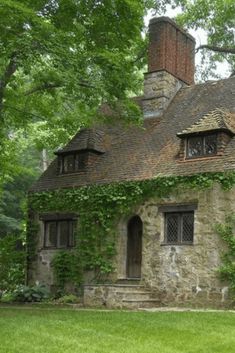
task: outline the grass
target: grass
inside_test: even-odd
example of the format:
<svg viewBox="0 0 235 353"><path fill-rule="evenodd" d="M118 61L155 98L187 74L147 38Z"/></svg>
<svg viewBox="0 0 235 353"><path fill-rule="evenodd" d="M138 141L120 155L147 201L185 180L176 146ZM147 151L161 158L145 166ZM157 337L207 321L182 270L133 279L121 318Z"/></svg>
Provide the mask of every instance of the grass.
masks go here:
<svg viewBox="0 0 235 353"><path fill-rule="evenodd" d="M136 312L79 310L38 308L25 308L1 307L0 312L0 353L7 353L127 353L230 353L235 352L235 314L227 312L157 312L153 313L147 312Z"/></svg>

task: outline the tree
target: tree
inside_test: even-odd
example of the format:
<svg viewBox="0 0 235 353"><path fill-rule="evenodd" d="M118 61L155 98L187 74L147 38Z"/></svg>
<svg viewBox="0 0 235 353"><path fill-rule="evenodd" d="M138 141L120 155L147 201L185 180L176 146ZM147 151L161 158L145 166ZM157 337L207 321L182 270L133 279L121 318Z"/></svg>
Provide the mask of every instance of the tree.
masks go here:
<svg viewBox="0 0 235 353"><path fill-rule="evenodd" d="M106 102L114 106L117 101L123 102L121 115L128 116L139 116L138 108L126 99L129 92L135 92L139 89L137 71L143 61L136 59L144 44L141 34L143 27L143 16L152 1L146 0L9 0L2 0L0 4L0 114L1 154L5 155L6 147L3 142L5 137L8 141L9 134L34 122L44 122L43 130L64 129L73 134L80 126L88 123L97 116L97 107ZM0 170L5 170L4 157L2 161Z"/></svg>
<svg viewBox="0 0 235 353"><path fill-rule="evenodd" d="M10 235L21 236L25 225L24 222L26 207L26 198L28 190L35 180L42 172L41 147L35 143L37 138L36 129L32 131L25 136L25 131L22 129L10 137L7 151L10 157L9 164L7 168L8 173L5 173L5 179L1 189L0 208L0 238Z"/></svg>

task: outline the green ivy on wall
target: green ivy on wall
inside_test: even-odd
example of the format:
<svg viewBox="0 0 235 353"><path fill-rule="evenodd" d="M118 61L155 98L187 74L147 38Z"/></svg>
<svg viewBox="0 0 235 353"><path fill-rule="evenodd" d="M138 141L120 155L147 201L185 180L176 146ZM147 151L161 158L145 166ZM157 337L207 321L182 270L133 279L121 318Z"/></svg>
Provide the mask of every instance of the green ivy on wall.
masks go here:
<svg viewBox="0 0 235 353"><path fill-rule="evenodd" d="M227 251L222 254L222 264L220 268L219 269L219 274L222 280L224 280L228 282L233 294L235 300L235 215L230 215L226 217L225 222L224 224L217 224L215 228L217 232L225 242L227 245Z"/></svg>
<svg viewBox="0 0 235 353"><path fill-rule="evenodd" d="M235 183L235 172L230 172L226 173L206 173L189 176L181 176L157 177L151 180L137 181L131 181L101 185L86 186L78 188L61 189L47 192L33 193L29 194L29 208L32 213L61 212L78 212L78 231L75 250L68 256L64 250L57 253L53 262L58 283L62 287L70 280L78 284L82 282L82 274L84 270L94 270L98 278L113 271L113 258L115 254L115 245L117 225L123 215L128 216L137 206L142 204L146 200L152 197L165 197L175 190L182 188L200 189L212 187L214 182L220 183L225 190L230 189ZM28 240L31 245L30 252L33 252L34 239L37 237L36 232L28 231Z"/></svg>

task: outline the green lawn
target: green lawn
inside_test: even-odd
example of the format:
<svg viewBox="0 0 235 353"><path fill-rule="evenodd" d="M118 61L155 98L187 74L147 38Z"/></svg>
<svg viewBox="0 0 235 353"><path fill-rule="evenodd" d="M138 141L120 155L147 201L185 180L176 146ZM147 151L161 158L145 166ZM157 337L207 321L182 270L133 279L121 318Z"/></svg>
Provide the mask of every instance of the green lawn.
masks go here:
<svg viewBox="0 0 235 353"><path fill-rule="evenodd" d="M213 313L197 312L157 312L153 313L147 312L95 311L76 311L64 309L22 308L0 308L0 353L7 353L124 353L218 353L235 353L235 314L220 312Z"/></svg>

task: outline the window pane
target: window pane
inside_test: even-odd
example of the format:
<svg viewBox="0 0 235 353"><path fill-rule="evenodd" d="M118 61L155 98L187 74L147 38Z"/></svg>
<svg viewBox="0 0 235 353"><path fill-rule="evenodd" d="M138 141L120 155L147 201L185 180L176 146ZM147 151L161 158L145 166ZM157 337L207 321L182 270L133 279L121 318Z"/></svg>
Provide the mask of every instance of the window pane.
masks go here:
<svg viewBox="0 0 235 353"><path fill-rule="evenodd" d="M45 242L45 246L48 247L56 247L57 245L57 233L56 222L46 222L45 228L46 226Z"/></svg>
<svg viewBox="0 0 235 353"><path fill-rule="evenodd" d="M63 159L60 155L58 158L58 170L59 174L62 174L63 172Z"/></svg>
<svg viewBox="0 0 235 353"><path fill-rule="evenodd" d="M194 222L194 214L193 212L190 212L182 214L182 242L188 242L192 243L193 241Z"/></svg>
<svg viewBox="0 0 235 353"><path fill-rule="evenodd" d="M69 224L69 242L68 246L71 247L75 246L75 237L76 225L76 221L70 221Z"/></svg>
<svg viewBox="0 0 235 353"><path fill-rule="evenodd" d="M205 154L210 155L216 154L217 150L217 137L214 133L214 135L211 135L205 136Z"/></svg>
<svg viewBox="0 0 235 353"><path fill-rule="evenodd" d="M174 213L169 213L167 214L166 215L166 242L169 243L177 243L178 241L178 235L179 223L179 219L178 214Z"/></svg>
<svg viewBox="0 0 235 353"><path fill-rule="evenodd" d="M87 159L88 158L87 153L81 153L79 156L79 169L84 169L86 167Z"/></svg>
<svg viewBox="0 0 235 353"><path fill-rule="evenodd" d="M187 152L188 157L195 157L203 155L203 141L202 137L192 137L188 139L188 154Z"/></svg>
<svg viewBox="0 0 235 353"><path fill-rule="evenodd" d="M87 153L83 153L85 152L77 154L76 153L75 160L75 170L78 171L84 169L86 165L87 157Z"/></svg>
<svg viewBox="0 0 235 353"><path fill-rule="evenodd" d="M67 221L59 221L58 224L58 247L67 247L68 243L69 231L69 222Z"/></svg>
<svg viewBox="0 0 235 353"><path fill-rule="evenodd" d="M79 154L76 154L75 157L75 171L79 171Z"/></svg>
<svg viewBox="0 0 235 353"><path fill-rule="evenodd" d="M74 167L75 169L74 162L74 155L72 154L73 155L64 156L63 162L64 166L64 171L65 173L74 172Z"/></svg>

